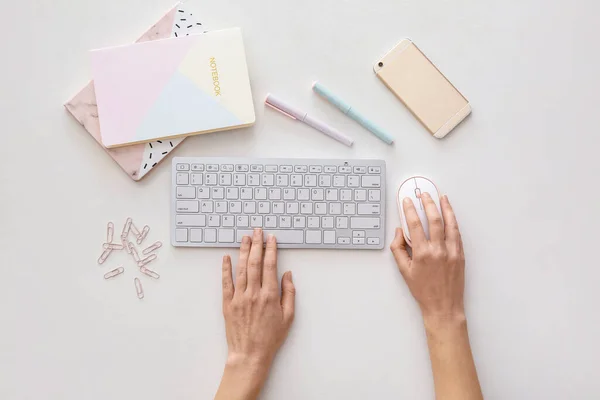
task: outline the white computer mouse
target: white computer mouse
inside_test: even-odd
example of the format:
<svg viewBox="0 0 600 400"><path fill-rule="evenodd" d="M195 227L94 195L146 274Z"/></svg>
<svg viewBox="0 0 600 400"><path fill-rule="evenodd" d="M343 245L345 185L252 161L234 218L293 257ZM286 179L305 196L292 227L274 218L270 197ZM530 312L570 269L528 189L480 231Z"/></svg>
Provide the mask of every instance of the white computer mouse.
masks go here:
<svg viewBox="0 0 600 400"><path fill-rule="evenodd" d="M397 193L397 202L401 220L401 224L405 239L408 244L411 245L410 235L406 221L402 204L404 198L408 197L412 199L424 230L427 239L429 239L429 228L426 213L421 200L421 193L428 192L437 206L439 214L442 215L439 200L440 196L436 186L430 179L420 176L415 176L405 180L400 186Z"/></svg>

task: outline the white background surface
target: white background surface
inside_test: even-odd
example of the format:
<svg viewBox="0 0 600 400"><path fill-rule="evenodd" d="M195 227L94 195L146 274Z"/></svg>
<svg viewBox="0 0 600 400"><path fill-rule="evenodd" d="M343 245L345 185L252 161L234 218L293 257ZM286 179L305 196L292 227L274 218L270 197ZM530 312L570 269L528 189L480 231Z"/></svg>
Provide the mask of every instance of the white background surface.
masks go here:
<svg viewBox="0 0 600 400"><path fill-rule="evenodd" d="M387 245L398 221L393 192L402 179L416 173L431 177L452 201L462 229L467 259L466 302L472 345L484 393L488 399L599 399L600 275L598 255L599 200L598 133L599 51L598 2L579 0L436 1L224 0L193 3L209 28L243 27L257 113L255 128L190 138L174 153L185 156L328 157L384 158L388 167ZM149 241L169 239L169 162L159 167L138 184L130 180L61 106L91 77L87 49L132 42L173 4L166 0L119 0L89 1L46 0L27 2L2 1L0 84L0 121L3 141L0 151L0 266L0 399L209 399L216 391L226 353L220 302L220 260L224 251L162 248L154 268L162 274L159 283L144 279L146 299L136 299L132 279L137 273L125 253L111 258L104 268L96 265L108 220L114 221L119 232L126 217L151 226ZM387 250L377 252L289 250L280 252L280 269L293 271L297 290L297 317L289 338L277 359L262 397L266 399L432 399L433 387L424 334L417 309ZM404 36L410 36L471 101L474 114L443 141L434 140L372 74L371 64ZM274 92L355 137L356 145L350 149L261 105L266 92ZM317 78L397 136L395 147L385 145L311 92L310 83ZM126 262L126 275L109 283L101 275L119 261Z"/></svg>

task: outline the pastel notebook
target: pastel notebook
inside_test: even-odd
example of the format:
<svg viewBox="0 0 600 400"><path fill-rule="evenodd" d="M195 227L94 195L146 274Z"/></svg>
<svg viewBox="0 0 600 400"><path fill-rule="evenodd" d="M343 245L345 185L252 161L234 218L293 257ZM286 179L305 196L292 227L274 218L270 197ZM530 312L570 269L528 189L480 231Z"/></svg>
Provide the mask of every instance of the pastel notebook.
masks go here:
<svg viewBox="0 0 600 400"><path fill-rule="evenodd" d="M208 33L95 50L91 52L92 69L94 77L102 143L108 148L159 140L167 140L191 135L225 130L248 126L254 123L255 115L241 30L237 28L208 32Z"/></svg>
<svg viewBox="0 0 600 400"><path fill-rule="evenodd" d="M138 181L161 162L168 154L182 142L183 138L164 141L155 141L144 144L135 145L111 149L106 149L101 142L94 82L90 81L87 85L80 90L74 97L65 104L65 108L102 147L111 158L134 180ZM205 28L200 21L195 13L179 3L172 8L140 37L136 42L143 42L172 37L180 37L192 34L197 34L205 32Z"/></svg>

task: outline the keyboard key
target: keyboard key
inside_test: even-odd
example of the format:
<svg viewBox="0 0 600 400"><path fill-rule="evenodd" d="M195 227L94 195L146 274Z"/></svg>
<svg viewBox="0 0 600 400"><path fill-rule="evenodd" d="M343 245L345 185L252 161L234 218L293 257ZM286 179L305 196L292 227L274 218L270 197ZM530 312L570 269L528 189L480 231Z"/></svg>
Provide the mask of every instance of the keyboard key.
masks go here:
<svg viewBox="0 0 600 400"><path fill-rule="evenodd" d="M299 212L299 204L296 202L289 202L291 203L286 203L286 213L289 214L298 214Z"/></svg>
<svg viewBox="0 0 600 400"><path fill-rule="evenodd" d="M207 185L212 186L217 185L217 174L213 173L207 173L205 176L205 185Z"/></svg>
<svg viewBox="0 0 600 400"><path fill-rule="evenodd" d="M281 189L279 188L269 188L268 191L268 199L271 200L280 200L281 198Z"/></svg>
<svg viewBox="0 0 600 400"><path fill-rule="evenodd" d="M308 167L305 165L295 165L294 168L294 172L299 173L304 173L308 172Z"/></svg>
<svg viewBox="0 0 600 400"><path fill-rule="evenodd" d="M323 215L327 214L327 203L315 203L315 211L314 211L316 215Z"/></svg>
<svg viewBox="0 0 600 400"><path fill-rule="evenodd" d="M243 200L249 200L253 199L253 189L251 188L241 188L240 193L240 199Z"/></svg>
<svg viewBox="0 0 600 400"><path fill-rule="evenodd" d="M357 201L366 201L367 191L363 189L357 189L355 190L354 191L354 200Z"/></svg>
<svg viewBox="0 0 600 400"><path fill-rule="evenodd" d="M202 229L190 229L190 242L202 242Z"/></svg>
<svg viewBox="0 0 600 400"><path fill-rule="evenodd" d="M322 172L322 167L320 166L309 166L309 172L312 173L318 173Z"/></svg>
<svg viewBox="0 0 600 400"><path fill-rule="evenodd" d="M265 172L278 172L278 166L276 165L266 165L265 168Z"/></svg>
<svg viewBox="0 0 600 400"><path fill-rule="evenodd" d="M176 243L177 242L187 242L188 238L188 230L186 229L176 229L175 236Z"/></svg>
<svg viewBox="0 0 600 400"><path fill-rule="evenodd" d="M225 227L234 227L235 223L235 217L230 215L227 215L222 217L222 226Z"/></svg>
<svg viewBox="0 0 600 400"><path fill-rule="evenodd" d="M206 228L204 234L205 235L204 239L206 243L216 243L216 239L217 233L216 229L212 229Z"/></svg>
<svg viewBox="0 0 600 400"><path fill-rule="evenodd" d="M212 213L214 204L213 201L209 200L206 200L201 202L201 212L206 213Z"/></svg>
<svg viewBox="0 0 600 400"><path fill-rule="evenodd" d="M279 244L300 244L304 243L304 230L263 230L264 240L270 234L275 236ZM243 236L252 236L254 231L248 230L238 230L236 234L236 241L240 244Z"/></svg>
<svg viewBox="0 0 600 400"><path fill-rule="evenodd" d="M309 203L303 202L302 204L301 202L300 210L301 214L312 214L313 212L313 203Z"/></svg>
<svg viewBox="0 0 600 400"><path fill-rule="evenodd" d="M239 227L248 227L249 225L249 216L245 215L240 215L242 216L237 216L236 221L236 226Z"/></svg>
<svg viewBox="0 0 600 400"><path fill-rule="evenodd" d="M204 171L204 164L192 164L191 166L191 170L194 171L200 171L200 172Z"/></svg>
<svg viewBox="0 0 600 400"><path fill-rule="evenodd" d="M309 187L316 187L317 185L317 176L315 175L310 175L310 174L304 176L304 186Z"/></svg>
<svg viewBox="0 0 600 400"><path fill-rule="evenodd" d="M348 217L336 217L336 228L339 229L347 229L348 227Z"/></svg>
<svg viewBox="0 0 600 400"><path fill-rule="evenodd" d="M364 245L365 243L365 239L363 238L353 238L353 244L356 245Z"/></svg>
<svg viewBox="0 0 600 400"><path fill-rule="evenodd" d="M377 176L362 176L362 187L371 188L377 188L381 186L381 177L376 175Z"/></svg>
<svg viewBox="0 0 600 400"><path fill-rule="evenodd" d="M327 173L336 173L337 171L337 170L336 166L325 166L324 168L324 172Z"/></svg>
<svg viewBox="0 0 600 400"><path fill-rule="evenodd" d="M351 229L380 229L380 218L373 218L355 217L351 217Z"/></svg>
<svg viewBox="0 0 600 400"><path fill-rule="evenodd" d="M244 174L234 174L233 177L233 184L236 186L242 186L246 185L246 175Z"/></svg>
<svg viewBox="0 0 600 400"><path fill-rule="evenodd" d="M352 167L348 166L339 166L338 171L340 173L351 173L352 169Z"/></svg>
<svg viewBox="0 0 600 400"><path fill-rule="evenodd" d="M189 183L189 174L184 172L181 172L176 174L176 184L179 185L188 185Z"/></svg>
<svg viewBox="0 0 600 400"><path fill-rule="evenodd" d="M180 200L182 201L177 201L176 206L176 211L179 213L197 213L199 210L199 206L198 201L194 200Z"/></svg>
<svg viewBox="0 0 600 400"><path fill-rule="evenodd" d="M342 245L346 245L350 244L350 238L348 237L342 237L338 238L338 244Z"/></svg>
<svg viewBox="0 0 600 400"><path fill-rule="evenodd" d="M288 186L289 178L289 176L287 175L277 175L276 178L276 182L277 186Z"/></svg>
<svg viewBox="0 0 600 400"><path fill-rule="evenodd" d="M276 228L277 226L277 217L273 216L266 216L265 219L265 228Z"/></svg>
<svg viewBox="0 0 600 400"><path fill-rule="evenodd" d="M329 203L329 214L336 215L337 215L341 214L342 210L342 204L340 203Z"/></svg>
<svg viewBox="0 0 600 400"><path fill-rule="evenodd" d="M263 217L261 216L252 216L250 219L250 226L254 228L261 228L263 225Z"/></svg>
<svg viewBox="0 0 600 400"><path fill-rule="evenodd" d="M190 165L189 164L179 163L176 166L176 170L179 171L189 171L190 167Z"/></svg>
<svg viewBox="0 0 600 400"><path fill-rule="evenodd" d="M222 186L227 186L231 185L232 179L232 175L228 173L221 173L223 174L219 174L219 184Z"/></svg>
<svg viewBox="0 0 600 400"><path fill-rule="evenodd" d="M212 188L211 189L211 197L214 199L224 199L225 194L224 193L224 188L222 187L214 187Z"/></svg>
<svg viewBox="0 0 600 400"><path fill-rule="evenodd" d="M234 166L231 164L222 164L220 170L223 172L233 172L234 170Z"/></svg>
<svg viewBox="0 0 600 400"><path fill-rule="evenodd" d="M284 200L295 200L296 190L294 189L284 189L283 192L283 196Z"/></svg>
<svg viewBox="0 0 600 400"><path fill-rule="evenodd" d="M359 176L353 175L349 176L348 175L347 184L348 182L348 187L359 187L360 185L360 181Z"/></svg>
<svg viewBox="0 0 600 400"><path fill-rule="evenodd" d="M292 217L290 216L280 216L279 221L280 227L283 228L291 228L292 224Z"/></svg>
<svg viewBox="0 0 600 400"><path fill-rule="evenodd" d="M252 214L256 213L256 203L253 201L245 201L247 202L243 202L243 212L246 214Z"/></svg>
<svg viewBox="0 0 600 400"><path fill-rule="evenodd" d="M340 192L340 201L351 201L352 199L352 190L348 189L341 189Z"/></svg>
<svg viewBox="0 0 600 400"><path fill-rule="evenodd" d="M358 214L361 215L379 215L380 213L380 204L375 204L368 203L364 204L358 204Z"/></svg>
<svg viewBox="0 0 600 400"><path fill-rule="evenodd" d="M291 175L291 186L294 187L301 187L303 184L303 176L301 175L293 174L295 175Z"/></svg>
<svg viewBox="0 0 600 400"><path fill-rule="evenodd" d="M241 213L242 211L242 202L238 201L231 201L233 202L229 202L229 212L235 214Z"/></svg>
<svg viewBox="0 0 600 400"><path fill-rule="evenodd" d="M210 191L208 187L198 187L197 196L198 199L209 199L210 197Z"/></svg>
<svg viewBox="0 0 600 400"><path fill-rule="evenodd" d="M208 226L211 227L219 227L220 225L220 216L218 215L209 215L208 218Z"/></svg>
<svg viewBox="0 0 600 400"><path fill-rule="evenodd" d="M305 228L306 226L306 217L302 216L298 216L293 218L293 224L294 228Z"/></svg>
<svg viewBox="0 0 600 400"><path fill-rule="evenodd" d="M226 198L229 200L237 200L239 197L239 188L235 187L228 187L226 190Z"/></svg>
<svg viewBox="0 0 600 400"><path fill-rule="evenodd" d="M176 226L193 226L204 227L206 223L206 219L205 215L176 215Z"/></svg>
<svg viewBox="0 0 600 400"><path fill-rule="evenodd" d="M331 186L331 175L320 175L319 178L319 186L322 187L327 187Z"/></svg>
<svg viewBox="0 0 600 400"><path fill-rule="evenodd" d="M380 243L380 239L375 237L369 237L371 238L367 238L367 244L370 245L379 245Z"/></svg>
<svg viewBox="0 0 600 400"><path fill-rule="evenodd" d="M196 196L196 190L194 187L188 186L178 186L176 189L176 197L179 199L194 199Z"/></svg>
<svg viewBox="0 0 600 400"><path fill-rule="evenodd" d="M234 230L232 229L219 229L218 232L218 239L219 243L233 243L234 241Z"/></svg>
<svg viewBox="0 0 600 400"><path fill-rule="evenodd" d="M274 215L275 214L281 214L285 213L285 203L281 202L274 202L272 206Z"/></svg>
<svg viewBox="0 0 600 400"><path fill-rule="evenodd" d="M362 174L366 173L366 167L365 167L358 166L353 168L353 172L357 174Z"/></svg>
<svg viewBox="0 0 600 400"><path fill-rule="evenodd" d="M261 214L269 214L270 212L270 202L259 202L258 205L258 213Z"/></svg>
<svg viewBox="0 0 600 400"><path fill-rule="evenodd" d="M336 232L332 230L328 230L323 232L323 243L326 244L335 244L336 242Z"/></svg>
<svg viewBox="0 0 600 400"><path fill-rule="evenodd" d="M202 185L203 181L203 174L201 173L192 173L191 176L191 184L194 185Z"/></svg>
<svg viewBox="0 0 600 400"><path fill-rule="evenodd" d="M215 204L215 212L220 213L227 213L227 204L229 204L225 201L216 201Z"/></svg>
<svg viewBox="0 0 600 400"><path fill-rule="evenodd" d="M235 171L238 172L248 172L249 170L249 166L247 165L243 165L243 164L241 165L235 165Z"/></svg>
<svg viewBox="0 0 600 400"><path fill-rule="evenodd" d="M358 238L365 238L365 231L353 231L353 237Z"/></svg>
<svg viewBox="0 0 600 400"><path fill-rule="evenodd" d="M327 216L329 217L322 217L322 228L334 228L334 217L333 217Z"/></svg>
<svg viewBox="0 0 600 400"><path fill-rule="evenodd" d="M344 203L343 207L343 211L344 215L352 215L356 214L356 204L352 203Z"/></svg>
<svg viewBox="0 0 600 400"><path fill-rule="evenodd" d="M219 165L217 164L209 164L206 166L206 170L210 172L215 172L219 171Z"/></svg>
<svg viewBox="0 0 600 400"><path fill-rule="evenodd" d="M249 174L248 177L248 186L259 186L260 184L260 175L258 174Z"/></svg>
<svg viewBox="0 0 600 400"><path fill-rule="evenodd" d="M319 228L320 226L320 217L308 217L307 220L307 227L310 228Z"/></svg>
<svg viewBox="0 0 600 400"><path fill-rule="evenodd" d="M270 174L266 174L262 175L262 185L265 186L273 186L274 184L274 175Z"/></svg>
<svg viewBox="0 0 600 400"><path fill-rule="evenodd" d="M263 172L263 165L257 165L255 164L250 166L250 171L253 172Z"/></svg>
<svg viewBox="0 0 600 400"><path fill-rule="evenodd" d="M344 187L345 185L345 176L340 175L337 175L333 176L333 186L336 187Z"/></svg>
<svg viewBox="0 0 600 400"><path fill-rule="evenodd" d="M283 173L289 173L293 172L293 167L290 165L282 165L279 167L279 171Z"/></svg>
<svg viewBox="0 0 600 400"><path fill-rule="evenodd" d="M321 238L322 232L319 230L307 230L306 233L306 243L309 244L320 244L322 240Z"/></svg>
<svg viewBox="0 0 600 400"><path fill-rule="evenodd" d="M254 194L254 198L257 200L266 200L267 198L267 189L263 187L257 187L259 188L255 188Z"/></svg>
<svg viewBox="0 0 600 400"><path fill-rule="evenodd" d="M316 189L312 189L311 194L311 199L314 201L320 201L324 200L324 189L320 188Z"/></svg>
<svg viewBox="0 0 600 400"><path fill-rule="evenodd" d="M299 188L301 189L297 189L297 199L300 200L309 200L310 198L310 190L306 188Z"/></svg>
<svg viewBox="0 0 600 400"><path fill-rule="evenodd" d="M326 189L325 194L326 192L326 196L325 197L327 201L337 201L338 199L338 189Z"/></svg>
<svg viewBox="0 0 600 400"><path fill-rule="evenodd" d="M377 174L381 173L381 171L380 167L369 167L368 170L369 173L372 174Z"/></svg>
<svg viewBox="0 0 600 400"><path fill-rule="evenodd" d="M373 190L369 190L369 201L380 201L381 199L381 191L378 189L371 189Z"/></svg>

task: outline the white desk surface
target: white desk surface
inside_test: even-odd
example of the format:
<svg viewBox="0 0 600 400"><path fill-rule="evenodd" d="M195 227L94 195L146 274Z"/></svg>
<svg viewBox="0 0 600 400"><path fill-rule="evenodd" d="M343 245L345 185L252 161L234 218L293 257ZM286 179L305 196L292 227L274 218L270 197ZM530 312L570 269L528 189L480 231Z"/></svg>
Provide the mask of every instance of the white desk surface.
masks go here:
<svg viewBox="0 0 600 400"><path fill-rule="evenodd" d="M600 76L598 2L546 0L462 1L305 0L300 2L265 0L192 1L208 28L243 27L258 120L254 128L190 138L175 153L181 156L208 156L384 158L388 164L387 245L398 221L393 192L402 179L416 173L431 177L451 199L462 229L467 260L466 304L472 345L484 393L488 399L599 399L600 322L599 205L598 127ZM152 227L148 240L169 241L169 160L137 184L128 178L68 114L61 105L91 78L87 49L131 42L170 7L170 0L4 2L0 70L0 120L3 143L0 160L0 256L0 399L210 399L217 387L227 351L221 309L220 262L223 250L162 248L155 267L161 274L160 282L145 281L146 299L138 301L133 286L134 267L130 265L124 277L107 283L101 276L109 268L96 265L107 221L114 220L119 231L127 215ZM433 387L424 334L418 310L388 251L280 251L280 269L293 271L297 288L297 317L262 395L262 399L432 399ZM372 63L406 35L412 38L473 104L473 115L443 141L433 139L372 73ZM350 149L263 106L266 92L278 94L354 136L356 144ZM396 145L387 146L310 91L310 84L317 78L396 135ZM125 253L107 262L129 261Z"/></svg>

